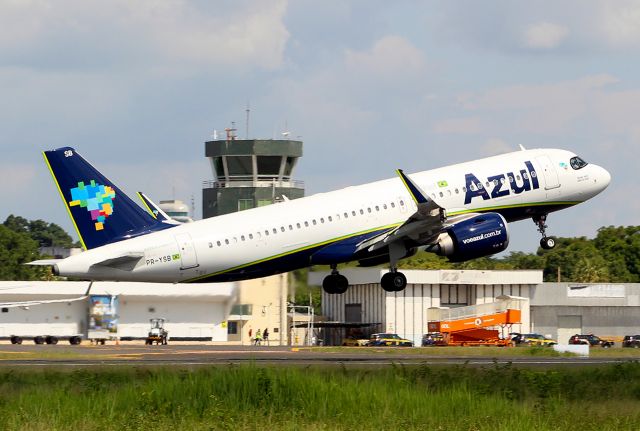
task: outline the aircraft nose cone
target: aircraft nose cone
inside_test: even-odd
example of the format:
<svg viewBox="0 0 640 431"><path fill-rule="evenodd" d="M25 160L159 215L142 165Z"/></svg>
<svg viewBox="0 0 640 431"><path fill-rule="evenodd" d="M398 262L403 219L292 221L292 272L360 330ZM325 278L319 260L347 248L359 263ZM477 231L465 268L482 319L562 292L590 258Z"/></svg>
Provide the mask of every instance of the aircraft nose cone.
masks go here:
<svg viewBox="0 0 640 431"><path fill-rule="evenodd" d="M597 166L597 171L595 177L595 182L599 190L600 191L601 191L607 188L610 183L611 179L611 176L609 172L605 169L599 166Z"/></svg>

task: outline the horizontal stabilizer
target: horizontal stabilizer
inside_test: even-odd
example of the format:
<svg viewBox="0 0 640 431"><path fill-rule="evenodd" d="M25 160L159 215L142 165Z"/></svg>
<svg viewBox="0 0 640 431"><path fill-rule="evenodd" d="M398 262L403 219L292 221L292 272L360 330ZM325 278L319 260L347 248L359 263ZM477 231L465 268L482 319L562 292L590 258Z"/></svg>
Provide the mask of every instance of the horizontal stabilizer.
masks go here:
<svg viewBox="0 0 640 431"><path fill-rule="evenodd" d="M26 265L41 266L52 266L64 259L45 259L41 260L38 260L26 263L25 262Z"/></svg>
<svg viewBox="0 0 640 431"><path fill-rule="evenodd" d="M94 263L92 266L103 266L121 269L126 270L132 270L138 262L144 257L144 253L140 252L141 253L131 253L113 258L106 259L102 261Z"/></svg>

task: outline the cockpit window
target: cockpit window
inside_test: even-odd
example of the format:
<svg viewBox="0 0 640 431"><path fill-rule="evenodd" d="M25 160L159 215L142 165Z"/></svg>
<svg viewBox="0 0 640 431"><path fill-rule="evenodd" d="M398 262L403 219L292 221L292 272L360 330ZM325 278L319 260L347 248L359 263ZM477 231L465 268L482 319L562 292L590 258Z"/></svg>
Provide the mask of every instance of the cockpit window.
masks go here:
<svg viewBox="0 0 640 431"><path fill-rule="evenodd" d="M588 163L583 160L579 157L578 158L577 156L570 159L570 163L571 167L575 170L578 170L586 166L587 166Z"/></svg>

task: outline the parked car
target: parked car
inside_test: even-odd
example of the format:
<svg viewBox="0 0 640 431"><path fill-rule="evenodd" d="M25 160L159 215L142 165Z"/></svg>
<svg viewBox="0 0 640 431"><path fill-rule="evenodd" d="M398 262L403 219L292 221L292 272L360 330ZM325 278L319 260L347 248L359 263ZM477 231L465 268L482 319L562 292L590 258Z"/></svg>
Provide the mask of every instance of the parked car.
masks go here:
<svg viewBox="0 0 640 431"><path fill-rule="evenodd" d="M365 346L368 344L369 340L368 338L364 338L352 335L344 338L343 338L342 342L342 346L353 346L351 347Z"/></svg>
<svg viewBox="0 0 640 431"><path fill-rule="evenodd" d="M411 347L413 346L413 342L409 340L401 338L399 335L391 333L375 333L377 334L372 334L367 345L370 346L400 346Z"/></svg>
<svg viewBox="0 0 640 431"><path fill-rule="evenodd" d="M622 343L622 347L625 347L640 348L640 335L628 335L626 336L625 336Z"/></svg>
<svg viewBox="0 0 640 431"><path fill-rule="evenodd" d="M522 346L551 346L557 344L557 341L547 337L541 334L533 333L524 334L516 333L511 334L511 340L514 344Z"/></svg>
<svg viewBox="0 0 640 431"><path fill-rule="evenodd" d="M447 345L443 334L439 332L430 332L432 333L427 333L423 335L421 344L423 347L432 346L443 346Z"/></svg>
<svg viewBox="0 0 640 431"><path fill-rule="evenodd" d="M592 334L576 334L569 338L569 344L587 344L593 347L597 346L601 346L603 348L609 348L615 346L613 341L601 339L601 338Z"/></svg>

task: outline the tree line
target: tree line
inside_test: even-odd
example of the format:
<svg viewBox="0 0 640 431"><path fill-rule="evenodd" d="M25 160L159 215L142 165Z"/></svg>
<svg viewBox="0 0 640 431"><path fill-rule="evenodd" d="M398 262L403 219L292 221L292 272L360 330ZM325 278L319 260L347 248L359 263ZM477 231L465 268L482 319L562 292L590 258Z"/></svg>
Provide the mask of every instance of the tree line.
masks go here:
<svg viewBox="0 0 640 431"><path fill-rule="evenodd" d="M608 226L599 229L595 238L591 239L584 237L567 238L557 237L555 248L550 250L538 249L536 253L513 252L503 258L481 258L462 263L450 263L447 259L431 253L422 252L400 262L399 267L409 269L471 269L494 270L543 269L544 281L557 281L590 283L607 282L640 282L640 226Z"/></svg>

